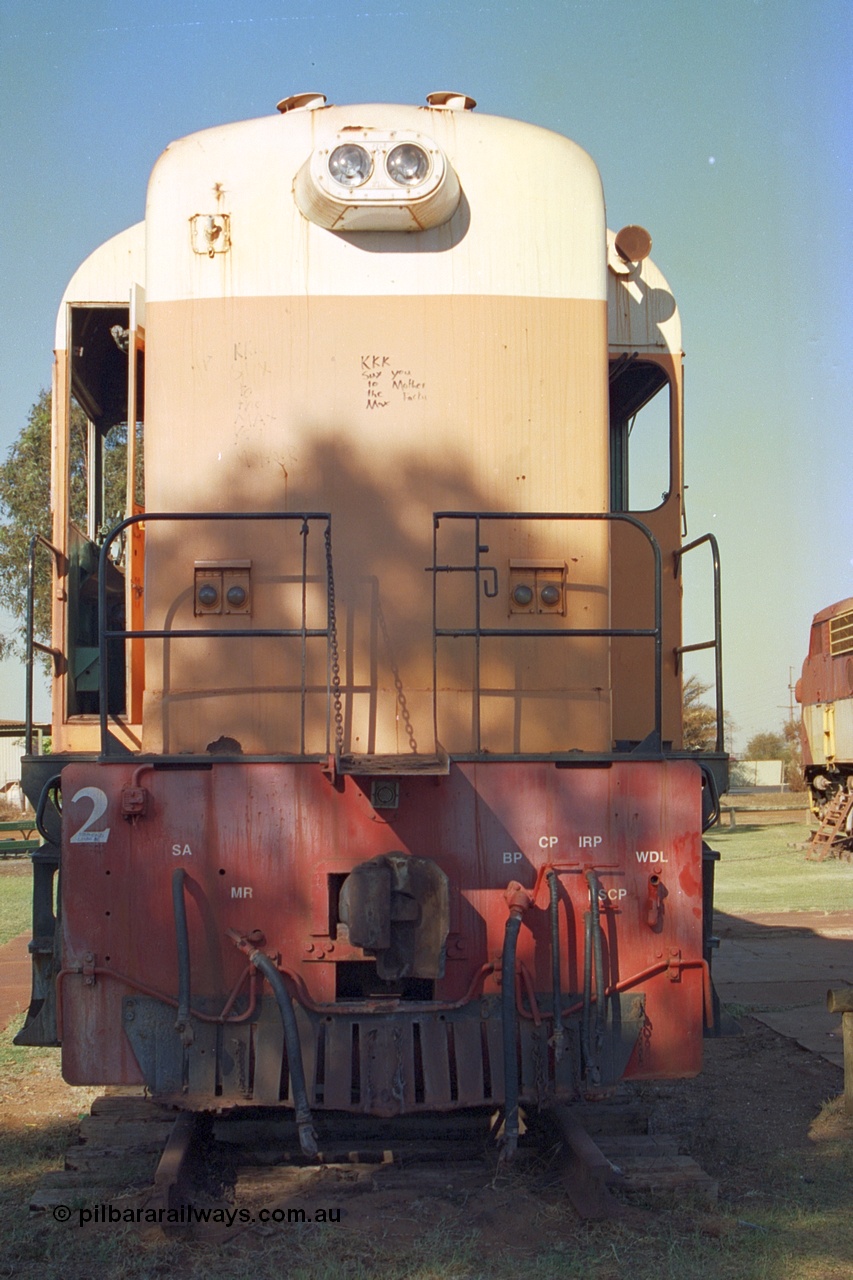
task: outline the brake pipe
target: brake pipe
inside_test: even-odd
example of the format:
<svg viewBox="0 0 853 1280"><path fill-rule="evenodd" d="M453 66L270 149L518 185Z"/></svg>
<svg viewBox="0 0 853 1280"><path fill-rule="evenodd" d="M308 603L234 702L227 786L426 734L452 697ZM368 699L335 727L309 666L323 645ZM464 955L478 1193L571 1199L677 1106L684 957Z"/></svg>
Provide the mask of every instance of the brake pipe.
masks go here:
<svg viewBox="0 0 853 1280"><path fill-rule="evenodd" d="M549 916L551 940L552 990L552 1003L554 1032L553 1034L555 1058L558 1062L563 1056L564 1030L562 1024L562 1002L560 972L559 923L559 884L556 870L551 866L547 872L550 898L549 907Z"/></svg>
<svg viewBox="0 0 853 1280"><path fill-rule="evenodd" d="M576 1010L582 1011L581 1030L581 1045L584 1069L588 1069L592 1063L592 1054L590 1033L591 1029L592 985L592 920L591 913L588 909L584 914L584 950L582 999ZM562 1018L572 1009L564 1009L561 1013Z"/></svg>
<svg viewBox="0 0 853 1280"><path fill-rule="evenodd" d="M193 1034L190 1016L191 982L189 938L184 887L186 876L183 866L174 869L172 880L172 895L178 958L178 1005L175 1029L180 1035L182 1044L186 1049L192 1043Z"/></svg>
<svg viewBox="0 0 853 1280"><path fill-rule="evenodd" d="M344 1001L328 1003L314 1001L309 994L303 979L278 961L276 968L293 985L298 1003L308 1011L326 1016L345 1016L354 1012L370 1014L375 1013L396 1013L402 1011L409 1013L432 1013L451 1012L464 1008L472 1002L486 977L493 973L496 967L494 963L484 963L473 975L465 995L455 1001L407 1001L384 999L377 1001Z"/></svg>
<svg viewBox="0 0 853 1280"><path fill-rule="evenodd" d="M703 989L704 1019L706 1027L713 1027L713 992L709 962L704 959L684 960L674 957L669 960L662 961L630 977L605 988L603 994L605 999L613 994L625 991L645 980L668 970L703 968ZM538 868L533 888L528 893L531 905L535 905L544 880L552 872L578 871L578 864L544 863ZM585 1002L579 1001L561 1010L561 1019L583 1011ZM597 1004L597 996L590 993L589 1004ZM585 977L592 958L590 953L589 961L585 965Z"/></svg>
<svg viewBox="0 0 853 1280"><path fill-rule="evenodd" d="M253 947L248 953L250 960L264 976L272 988L280 1014L287 1050L288 1062L299 1142L303 1154L310 1159L317 1159L319 1151L316 1132L313 1125L307 1092L298 1026L292 1001L281 975L270 957Z"/></svg>
<svg viewBox="0 0 853 1280"><path fill-rule="evenodd" d="M539 1027L542 1023L542 1014L538 1005L533 976L525 964L520 961L516 973L516 1010L519 1015L534 1022L535 1027ZM527 996L530 1012L524 1009L521 999L522 987Z"/></svg>
<svg viewBox="0 0 853 1280"><path fill-rule="evenodd" d="M209 1024L236 1025L250 1021L255 1013L257 1005L257 992L254 980L258 971L250 964L241 974L220 1015L206 1014L191 1008L189 1012L192 1019ZM137 979L106 966L95 966L90 969L76 968L64 968L56 974L56 1005L57 1039L62 1042L62 1012L61 989L65 978L69 976L111 978L121 984L177 1010L179 1003L177 999L165 994ZM249 978L250 998L248 1008L242 1013L231 1017L227 1016L239 995L240 987Z"/></svg>
<svg viewBox="0 0 853 1280"><path fill-rule="evenodd" d="M237 1025L250 1021L256 1012L257 992L255 981L259 971L249 964L238 979L221 1013L213 1016L191 1008L192 1019L211 1024ZM645 980L671 970L702 968L705 1024L713 1027L713 1013L710 969L706 960L682 960L675 958L668 961L662 961L607 988L605 996L625 991ZM494 964L484 964L474 975L465 996L456 1001L433 1004L406 1002L407 1013L453 1011L469 1004L482 980L494 972ZM111 978L123 985L177 1009L178 1001L137 979L106 966L96 966L89 971L93 977ZM280 965L278 969L296 988L300 1003L310 1011L318 1013L350 1012L357 1006L343 1003L334 1005L316 1003L310 999L299 976ZM63 1028L61 990L67 976L83 976L84 968L64 968L56 974L56 1004L57 1038L61 1042ZM248 977L250 990L250 1004L244 1012L232 1017L227 1016ZM583 1010L583 1001L562 1009L562 1017L566 1018ZM522 1010L521 1015L531 1020L533 1015ZM382 1008L389 1010L387 1002Z"/></svg>
<svg viewBox="0 0 853 1280"><path fill-rule="evenodd" d="M291 996L274 961L250 942L248 938L229 928L226 933L239 949L247 955L249 960L265 977L273 991L280 1014L287 1054L295 1116L301 1150L307 1158L314 1159L318 1156L317 1137L313 1125L307 1093L299 1031Z"/></svg>
<svg viewBox="0 0 853 1280"><path fill-rule="evenodd" d="M598 879L595 871L590 870L585 873L589 889L591 917L591 925L594 965L594 976L596 996L599 990L605 992L606 986L603 962L602 932L600 912L600 904ZM606 1013L605 1005L606 993L604 998L596 1001L594 1054L596 1058L600 1047Z"/></svg>
<svg viewBox="0 0 853 1280"><path fill-rule="evenodd" d="M701 968L703 972L703 1000L705 1025L711 1028L714 1024L710 967L705 959L684 960L674 957L668 960L664 960L610 986L603 991L604 998L630 989L636 985L660 974L678 970ZM581 1000L563 1009L564 1018L582 1011L585 1003ZM597 1003L597 995L592 995L592 1002Z"/></svg>
<svg viewBox="0 0 853 1280"><path fill-rule="evenodd" d="M501 967L501 1007L503 1044L505 1119L502 1146L502 1158L507 1161L513 1157L517 1148L519 1132L519 1119L518 1108L519 1086L517 1052L516 986L515 981L517 942L522 916L532 904L532 897L519 883L513 881L508 885L504 895L509 907L509 914L506 922Z"/></svg>
<svg viewBox="0 0 853 1280"><path fill-rule="evenodd" d="M536 905L537 899L541 891L544 880L553 873L568 872L577 872L579 868L577 863L565 863L545 862L538 867L533 889L528 891L532 905Z"/></svg>

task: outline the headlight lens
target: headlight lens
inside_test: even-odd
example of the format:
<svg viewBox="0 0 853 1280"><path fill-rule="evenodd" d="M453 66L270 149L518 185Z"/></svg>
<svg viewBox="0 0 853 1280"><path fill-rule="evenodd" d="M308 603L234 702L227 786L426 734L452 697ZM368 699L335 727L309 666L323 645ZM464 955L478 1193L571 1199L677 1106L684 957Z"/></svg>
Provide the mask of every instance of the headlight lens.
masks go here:
<svg viewBox="0 0 853 1280"><path fill-rule="evenodd" d="M392 180L401 185L411 187L419 184L425 180L430 171L430 162L428 154L421 147L411 143L404 143L393 148L388 155L386 162L386 169Z"/></svg>
<svg viewBox="0 0 853 1280"><path fill-rule="evenodd" d="M355 144L345 144L336 148L329 157L328 166L330 174L337 182L346 187L351 188L362 185L370 176L373 166L372 158L367 150Z"/></svg>

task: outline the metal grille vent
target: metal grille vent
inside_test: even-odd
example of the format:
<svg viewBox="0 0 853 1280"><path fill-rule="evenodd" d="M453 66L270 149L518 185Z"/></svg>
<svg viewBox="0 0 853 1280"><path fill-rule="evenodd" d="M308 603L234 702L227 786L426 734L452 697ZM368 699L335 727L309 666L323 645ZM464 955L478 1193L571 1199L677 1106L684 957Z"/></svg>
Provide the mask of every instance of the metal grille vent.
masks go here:
<svg viewBox="0 0 853 1280"><path fill-rule="evenodd" d="M848 653L853 653L853 611L849 611L830 620L830 652L832 656Z"/></svg>

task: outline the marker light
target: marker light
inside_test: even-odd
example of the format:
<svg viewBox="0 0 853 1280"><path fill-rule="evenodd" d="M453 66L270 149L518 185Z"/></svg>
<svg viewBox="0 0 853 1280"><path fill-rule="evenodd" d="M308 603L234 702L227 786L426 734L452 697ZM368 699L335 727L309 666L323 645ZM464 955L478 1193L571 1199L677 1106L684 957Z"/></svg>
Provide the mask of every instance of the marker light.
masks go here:
<svg viewBox="0 0 853 1280"><path fill-rule="evenodd" d="M372 158L364 148L355 144L349 143L336 147L331 153L328 163L329 171L335 181L348 188L359 187L369 178L373 168Z"/></svg>
<svg viewBox="0 0 853 1280"><path fill-rule="evenodd" d="M386 161L386 168L389 175L395 182L403 186L412 187L424 181L429 174L430 162L427 153L418 145L411 143L404 143L393 148L388 155Z"/></svg>

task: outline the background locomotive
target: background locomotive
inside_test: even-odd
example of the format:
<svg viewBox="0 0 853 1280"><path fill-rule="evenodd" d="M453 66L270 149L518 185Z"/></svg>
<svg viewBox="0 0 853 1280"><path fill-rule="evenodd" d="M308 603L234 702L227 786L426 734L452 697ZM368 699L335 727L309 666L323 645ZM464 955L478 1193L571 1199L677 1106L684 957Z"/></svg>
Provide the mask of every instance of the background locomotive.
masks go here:
<svg viewBox="0 0 853 1280"><path fill-rule="evenodd" d="M801 734L804 773L809 790L812 809L821 817L826 816L828 804L835 803L848 838L853 838L853 822L850 818L850 805L844 802L850 791L853 774L853 599L848 598L824 609L814 616L811 628L809 651L796 686L796 697L802 708Z"/></svg>
<svg viewBox="0 0 853 1280"><path fill-rule="evenodd" d="M695 546L712 542L683 543L682 360L678 310L641 227L607 233L599 173L576 144L538 127L474 113L472 99L442 92L424 106L328 106L319 94L285 99L276 116L209 130L172 144L153 170L145 220L98 248L72 278L58 316L54 386L53 756L29 758L25 782L50 842L35 861L34 997L21 1043L61 1043L64 1078L73 1083L147 1084L153 1094L191 1108L280 1103L294 1108L305 1152L313 1152L312 1110L384 1115L473 1107L505 1108L507 1146L516 1139L518 1103L545 1104L632 1078L691 1075L700 1069L702 1032L713 1023L709 927L714 855L702 845L725 774L719 699L719 614L713 642L682 645L681 556ZM717 749L702 755L681 750L681 654L714 645L718 664ZM661 501L638 517L632 508L632 460L647 403L660 404L667 443ZM102 471L110 432L128 425L126 516L109 532ZM70 479L72 403L89 420L85 499ZM55 922L52 879L61 866Z"/></svg>

